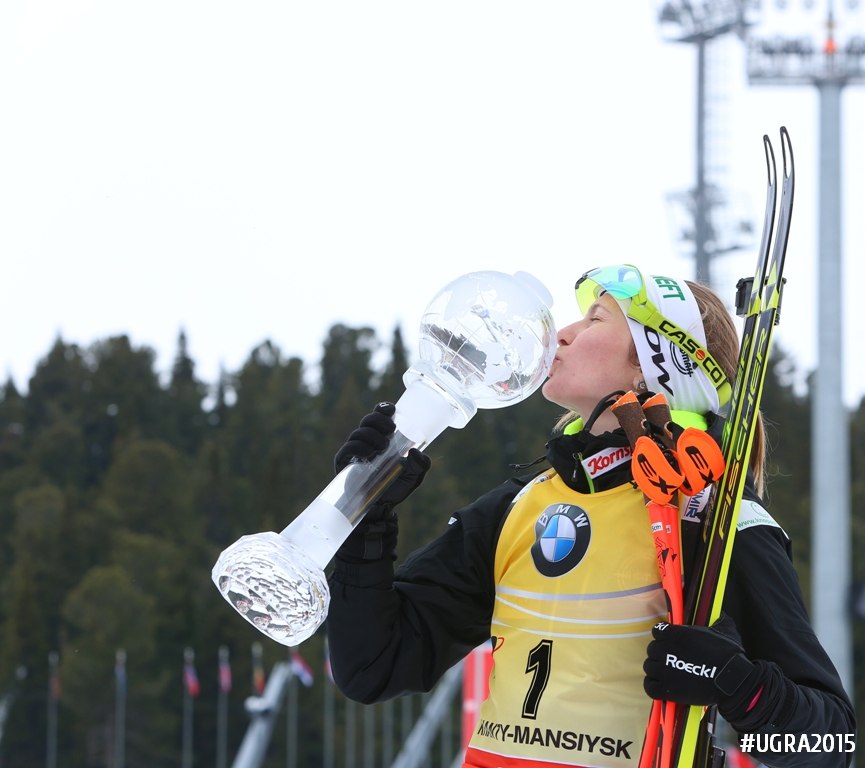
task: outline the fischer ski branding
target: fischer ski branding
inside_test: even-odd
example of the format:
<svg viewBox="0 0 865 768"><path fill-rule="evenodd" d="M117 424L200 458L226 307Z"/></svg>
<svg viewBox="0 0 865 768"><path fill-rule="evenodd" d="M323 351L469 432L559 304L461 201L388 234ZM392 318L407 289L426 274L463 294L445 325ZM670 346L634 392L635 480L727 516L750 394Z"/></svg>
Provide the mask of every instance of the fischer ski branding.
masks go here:
<svg viewBox="0 0 865 768"><path fill-rule="evenodd" d="M692 578L685 600L685 622L707 627L720 617L739 509L744 490L749 458L754 438L774 327L778 322L783 281L783 271L791 221L794 191L794 166L791 142L786 127L780 127L783 162L782 189L776 230L775 221L778 180L774 152L768 135L763 137L768 176L765 213L759 254L753 280L740 280L737 286L737 313L745 317L736 375L721 443L726 468L716 486L692 569ZM679 768L702 768L711 764L715 709L696 706L684 708L675 731L675 765Z"/></svg>

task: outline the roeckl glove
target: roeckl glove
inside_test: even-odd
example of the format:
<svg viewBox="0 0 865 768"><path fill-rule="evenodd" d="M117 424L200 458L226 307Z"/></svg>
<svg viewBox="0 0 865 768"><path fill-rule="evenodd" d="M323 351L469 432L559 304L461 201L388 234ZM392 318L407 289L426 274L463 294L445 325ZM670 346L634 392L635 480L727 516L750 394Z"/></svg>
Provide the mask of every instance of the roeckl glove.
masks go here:
<svg viewBox="0 0 865 768"><path fill-rule="evenodd" d="M739 710L746 701L754 698L760 690L761 668L746 657L734 623L727 615L723 616L710 627L670 624L662 621L653 628L653 639L647 647L647 657L643 666L645 674L644 689L651 698L688 705L718 705L721 711Z"/></svg>
<svg viewBox="0 0 865 768"><path fill-rule="evenodd" d="M337 557L350 562L381 559L389 555L394 560L398 526L394 507L403 501L420 485L431 465L430 458L417 449L411 449L404 459L402 472L382 493L370 507L363 519L338 550ZM395 404L385 402L377 405L373 412L364 416L359 425L349 436L346 442L337 452L334 459L334 467L337 473L354 461L368 461L383 451L395 429L394 419Z"/></svg>

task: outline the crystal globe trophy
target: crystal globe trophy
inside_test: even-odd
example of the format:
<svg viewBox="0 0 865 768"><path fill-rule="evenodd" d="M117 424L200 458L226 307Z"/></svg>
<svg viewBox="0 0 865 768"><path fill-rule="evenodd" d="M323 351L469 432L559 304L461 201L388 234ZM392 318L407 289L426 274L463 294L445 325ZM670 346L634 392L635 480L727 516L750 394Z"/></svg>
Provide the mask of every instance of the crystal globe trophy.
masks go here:
<svg viewBox="0 0 865 768"><path fill-rule="evenodd" d="M412 447L422 450L448 427L463 428L480 408L501 408L526 400L544 381L555 353L556 333L550 310L552 300L545 286L525 271L510 275L492 270L466 274L440 289L423 313L420 325L419 362L404 372L405 391L396 403L395 430L385 450L371 460L355 462L344 468L305 510L280 533L265 532L244 536L222 552L212 571L212 579L225 599L245 618L267 636L284 645L293 646L310 637L325 620L331 596L323 570L381 492L400 474L403 459Z"/></svg>

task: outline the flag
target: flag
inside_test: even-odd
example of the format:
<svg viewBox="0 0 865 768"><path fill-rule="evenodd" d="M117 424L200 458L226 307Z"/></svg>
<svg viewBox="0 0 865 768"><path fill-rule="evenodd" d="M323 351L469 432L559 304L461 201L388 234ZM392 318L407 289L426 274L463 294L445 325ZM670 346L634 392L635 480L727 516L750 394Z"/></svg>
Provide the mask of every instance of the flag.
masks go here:
<svg viewBox="0 0 865 768"><path fill-rule="evenodd" d="M331 664L329 652L329 645L326 637L324 643L324 670L327 677L331 683L335 682L333 677Z"/></svg>
<svg viewBox="0 0 865 768"><path fill-rule="evenodd" d="M252 646L252 667L253 687L254 691L257 695L261 695L264 691L266 684L266 679L262 659L262 649L261 644L256 642Z"/></svg>
<svg viewBox="0 0 865 768"><path fill-rule="evenodd" d="M223 645L219 651L219 661L218 672L219 690L224 693L230 692L232 684L232 680L228 649Z"/></svg>
<svg viewBox="0 0 865 768"><path fill-rule="evenodd" d="M745 753L737 746L724 746L727 757L727 764L732 768L755 768L758 764L751 756Z"/></svg>
<svg viewBox="0 0 865 768"><path fill-rule="evenodd" d="M312 687L314 680L313 671L309 665L295 649L292 649L290 653L290 667L292 672L301 682L306 687Z"/></svg>
<svg viewBox="0 0 865 768"><path fill-rule="evenodd" d="M59 701L61 697L61 686L59 670L59 654L56 652L50 652L49 657L50 676L49 683L49 692L50 698L54 701Z"/></svg>
<svg viewBox="0 0 865 768"><path fill-rule="evenodd" d="M497 648L493 648L491 643L488 641L473 650L464 660L463 669L462 737L462 749L465 750L477 724L481 704L489 696L489 679L493 664L493 654Z"/></svg>
<svg viewBox="0 0 865 768"><path fill-rule="evenodd" d="M194 698L198 696L200 692L200 686L196 671L194 664L194 653L191 648L187 648L184 655L183 679L186 691L190 697Z"/></svg>
<svg viewBox="0 0 865 768"><path fill-rule="evenodd" d="M125 694L127 682L126 671L126 655L124 650L120 649L116 651L115 664L115 670L116 690L118 694Z"/></svg>

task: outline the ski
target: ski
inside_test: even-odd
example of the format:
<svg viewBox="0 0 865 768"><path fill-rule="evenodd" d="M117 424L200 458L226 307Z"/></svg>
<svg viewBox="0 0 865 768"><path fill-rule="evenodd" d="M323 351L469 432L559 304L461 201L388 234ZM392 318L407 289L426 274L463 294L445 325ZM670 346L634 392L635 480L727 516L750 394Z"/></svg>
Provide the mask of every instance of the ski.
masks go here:
<svg viewBox="0 0 865 768"><path fill-rule="evenodd" d="M783 179L777 226L775 222L778 177L772 145L768 135L763 137L768 176L766 205L760 248L753 280L740 280L737 289L737 312L745 317L735 382L721 441L726 469L716 485L692 568L690 582L685 601L685 622L706 627L720 618L739 509L744 490L749 458L753 442L774 327L778 322L783 281L783 272L792 214L795 175L791 142L786 127L780 127L783 162ZM711 763L715 709L696 706L684 708L675 732L677 768L703 768Z"/></svg>

